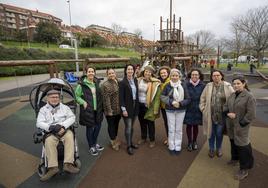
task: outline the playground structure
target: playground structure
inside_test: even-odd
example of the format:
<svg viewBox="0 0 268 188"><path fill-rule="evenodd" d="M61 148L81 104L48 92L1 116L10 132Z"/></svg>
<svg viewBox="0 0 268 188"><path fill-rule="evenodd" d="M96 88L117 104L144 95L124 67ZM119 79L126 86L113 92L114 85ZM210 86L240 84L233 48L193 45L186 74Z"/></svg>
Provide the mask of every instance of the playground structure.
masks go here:
<svg viewBox="0 0 268 188"><path fill-rule="evenodd" d="M160 40L157 41L154 46L146 47L143 48L143 52L141 56L142 61L148 60L156 67L166 65L172 68L179 68L183 72L187 72L191 68L193 64L198 62L198 59L202 52L199 48L199 39L197 38L196 44L187 42L185 42L184 38L184 34L182 30L181 23L181 16L177 22L176 20L175 13L172 17L172 0L170 0L170 18L164 21L161 15L160 20ZM176 28L176 23L179 24L179 28ZM163 28L165 22L166 24L166 28Z"/></svg>

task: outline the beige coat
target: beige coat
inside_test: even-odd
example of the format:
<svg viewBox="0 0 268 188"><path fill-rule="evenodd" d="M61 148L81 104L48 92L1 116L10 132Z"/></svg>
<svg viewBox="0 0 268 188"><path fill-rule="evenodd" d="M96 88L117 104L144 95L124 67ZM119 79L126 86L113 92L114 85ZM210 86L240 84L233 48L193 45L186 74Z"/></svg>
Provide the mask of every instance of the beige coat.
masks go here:
<svg viewBox="0 0 268 188"><path fill-rule="evenodd" d="M200 99L200 103L199 107L202 113L203 117L203 131L205 135L209 138L211 137L212 124L211 111L211 100L212 96L213 82L211 82L207 84L202 93ZM234 91L230 83L223 81L224 83L224 90L226 98L226 102L228 98Z"/></svg>
<svg viewBox="0 0 268 188"><path fill-rule="evenodd" d="M224 110L224 111L229 112L235 113L237 118L233 119L227 118L226 122L227 128L227 133L230 138L230 139L234 139L235 144L239 146L245 146L249 144L250 143L249 136L249 129L253 119L255 118L256 114L256 103L254 98L251 93L250 93L246 90L245 90L237 96L237 98L235 98L236 96L234 92L228 99Z"/></svg>

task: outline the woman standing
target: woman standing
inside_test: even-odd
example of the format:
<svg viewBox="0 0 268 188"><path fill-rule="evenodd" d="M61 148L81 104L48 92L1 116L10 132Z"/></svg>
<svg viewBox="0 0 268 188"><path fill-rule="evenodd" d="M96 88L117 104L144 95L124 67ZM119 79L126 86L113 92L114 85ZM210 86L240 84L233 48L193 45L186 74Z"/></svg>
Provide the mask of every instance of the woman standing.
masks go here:
<svg viewBox="0 0 268 188"><path fill-rule="evenodd" d="M119 101L119 86L115 71L114 69L110 68L109 68L106 73L107 73L107 81L105 81L102 85L101 89L102 89L103 100L104 114L105 114L108 125L108 133L111 140L111 145L114 150L118 151L120 146L120 142L115 138L117 138L118 128L119 122L121 117L121 113Z"/></svg>
<svg viewBox="0 0 268 188"><path fill-rule="evenodd" d="M161 92L162 92L166 85L169 83L170 79L169 74L170 76L170 68L166 66L162 66L161 68L160 66L159 73L159 78L161 82L160 88ZM167 117L165 109L165 102L164 104L161 100L160 106L162 115L164 122L165 129L167 138L168 138L168 126ZM165 144L163 145L168 145L168 141L166 138L163 143Z"/></svg>
<svg viewBox="0 0 268 188"><path fill-rule="evenodd" d="M128 66L127 64L124 70L124 76L123 80L119 83L119 93L120 105L122 112L123 119L125 124L125 135L127 143L127 152L130 156L134 154L133 149L137 149L138 147L132 143L133 130L133 126L136 118L138 114L139 106L138 97L139 99L138 90L138 85L137 80L134 76L135 69L133 65L129 64Z"/></svg>
<svg viewBox="0 0 268 188"><path fill-rule="evenodd" d="M235 176L235 179L241 180L248 176L248 170L253 167L254 159L252 154L252 150L249 138L249 130L252 122L256 115L256 103L254 98L249 91L245 78L240 75L232 80L233 85L235 92L228 98L226 108L225 110L227 114L227 132L230 139L231 145L231 161L228 162L228 164L233 165L239 161L240 165L240 169Z"/></svg>
<svg viewBox="0 0 268 188"><path fill-rule="evenodd" d="M197 142L196 142L198 134L198 126L203 124L202 123L202 114L199 108L200 98L200 97L205 86L203 82L203 75L199 69L192 69L188 74L188 79L186 82L186 86L189 93L190 99L191 97L191 102L187 108L185 117L184 122L186 125L186 131L188 139L188 148L187 146L188 151L197 150L198 148Z"/></svg>
<svg viewBox="0 0 268 188"><path fill-rule="evenodd" d="M98 155L99 151L101 151L105 148L97 144L97 139L101 127L101 123L103 119L103 115L102 98L101 91L99 87L99 82L95 77L95 70L94 68L89 66L86 70L87 70L86 75L82 76L80 81L75 91L77 101L80 106L80 112L79 123L84 126L86 126L86 135L89 147L90 154L94 156Z"/></svg>
<svg viewBox="0 0 268 188"><path fill-rule="evenodd" d="M171 154L177 154L181 151L182 135L183 122L187 105L190 103L190 98L185 85L181 83L180 78L181 80L181 72L177 69L171 69L170 76L170 81L166 86L163 91L161 95L161 99L166 105L166 109L168 124L168 140L169 150Z"/></svg>
<svg viewBox="0 0 268 188"><path fill-rule="evenodd" d="M147 136L147 131L149 134L149 138L150 142L149 147L152 148L155 146L155 122L154 122L157 117L159 117L160 97L161 92L159 87L161 82L157 79L152 76L154 72L154 68L150 65L147 65L144 69L143 74L142 72L142 77L138 78L139 102L139 114L138 116L140 124L141 132L141 139L138 144L141 144L146 142Z"/></svg>
<svg viewBox="0 0 268 188"><path fill-rule="evenodd" d="M212 82L208 83L202 93L200 99L200 103L199 107L203 115L203 130L205 135L207 135L209 143L209 152L208 154L211 159L215 156L215 150L217 156L220 157L222 156L222 149L221 151L223 136L223 130L225 123L225 119L223 113L223 106L226 102L229 97L234 91L230 83L224 81L224 76L222 72L218 70L213 70L211 73L211 78ZM214 148L216 143L216 149Z"/></svg>

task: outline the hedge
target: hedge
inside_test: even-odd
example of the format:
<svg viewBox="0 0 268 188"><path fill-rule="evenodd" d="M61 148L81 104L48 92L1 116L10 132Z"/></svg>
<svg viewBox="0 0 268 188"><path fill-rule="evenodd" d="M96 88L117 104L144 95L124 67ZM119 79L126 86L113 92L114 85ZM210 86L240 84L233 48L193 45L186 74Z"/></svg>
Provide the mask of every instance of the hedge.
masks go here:
<svg viewBox="0 0 268 188"><path fill-rule="evenodd" d="M39 49L27 48L19 49L21 48L6 48L0 45L0 61L11 60L38 60L61 59L75 59L75 56L73 52L61 52L51 51L47 52ZM24 75L37 74L48 73L48 66L44 65L42 66L38 66L32 65L34 66L29 66L7 67L0 67L0 76L5 76ZM75 71L75 63L61 63L57 65L59 71ZM84 54L79 54L79 59L93 58L116 57L120 56L112 55L103 56L96 54ZM106 68L111 67L119 68L125 65L122 63L118 63L116 64L97 64L95 69L102 69ZM130 63L135 64L141 63L138 58L130 58ZM80 70L82 70L82 63L80 63Z"/></svg>

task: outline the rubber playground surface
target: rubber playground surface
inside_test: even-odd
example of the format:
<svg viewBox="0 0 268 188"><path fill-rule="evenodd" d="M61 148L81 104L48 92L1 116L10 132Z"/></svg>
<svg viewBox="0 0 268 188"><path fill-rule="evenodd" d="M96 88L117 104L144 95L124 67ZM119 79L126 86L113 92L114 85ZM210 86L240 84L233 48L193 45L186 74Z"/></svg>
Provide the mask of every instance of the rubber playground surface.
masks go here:
<svg viewBox="0 0 268 188"><path fill-rule="evenodd" d="M224 136L223 149L223 157L210 159L207 154L208 150L208 146L206 138L202 135L202 126L199 127L199 134L198 139L199 149L196 151L188 152L186 148L187 144L186 131L183 132L183 148L181 153L177 156L171 156L163 144L166 135L164 129L162 118L159 118L156 122L156 147L150 149L147 142L140 146L133 156L129 156L126 152L126 145L124 137L124 125L121 119L118 136L122 143L119 152L113 151L109 145L109 139L106 120L103 121L101 132L97 141L106 148L97 156L90 156L85 136L85 128L80 126L76 130L76 134L78 141L80 159L82 163L82 167L80 173L76 175L72 175L65 173L60 173L47 182L40 182L39 177L36 172L40 161L41 151L41 145L33 143L32 136L35 130L35 114L29 103L24 101L33 86L26 86L21 89L21 96L19 99L17 89L12 89L0 92L0 187L65 187L114 188L126 187L131 188L153 188L157 187L170 188L176 187L181 188L193 188L191 187L206 188L263 188L267 187L268 181L268 149L267 145L268 141L268 94L267 83L263 83L260 79L249 79L249 85L257 99L257 118L251 128L251 140L255 162L254 168L249 172L249 176L244 180L240 182L233 178L234 173L238 170L238 166L231 167L226 164L230 158L230 149L228 137ZM140 134L139 122L137 120L134 129L134 141L138 142Z"/></svg>

